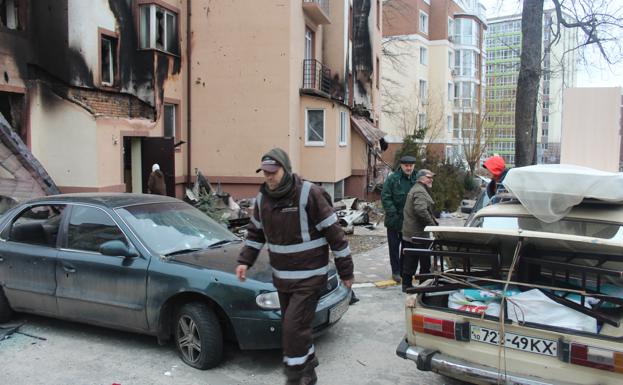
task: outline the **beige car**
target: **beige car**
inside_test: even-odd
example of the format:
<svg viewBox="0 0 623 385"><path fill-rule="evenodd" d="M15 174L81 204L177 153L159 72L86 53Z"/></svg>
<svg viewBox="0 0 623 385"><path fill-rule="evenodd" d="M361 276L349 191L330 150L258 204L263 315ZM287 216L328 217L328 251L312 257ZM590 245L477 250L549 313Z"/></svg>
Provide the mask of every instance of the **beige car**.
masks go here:
<svg viewBox="0 0 623 385"><path fill-rule="evenodd" d="M476 384L623 384L623 206L585 201L560 220L552 223L540 222L519 203L507 202L486 207L478 212L465 227L428 227L435 240L428 245L408 251L414 255L432 255L435 272L416 288L406 301L406 335L397 348L397 356L416 362L418 370L431 371Z"/></svg>

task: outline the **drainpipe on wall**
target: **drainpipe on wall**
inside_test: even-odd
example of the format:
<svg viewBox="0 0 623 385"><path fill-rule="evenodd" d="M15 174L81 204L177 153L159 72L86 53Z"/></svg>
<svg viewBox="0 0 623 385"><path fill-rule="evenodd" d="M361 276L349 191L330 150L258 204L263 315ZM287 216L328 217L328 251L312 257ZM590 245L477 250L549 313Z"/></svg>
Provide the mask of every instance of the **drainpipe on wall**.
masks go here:
<svg viewBox="0 0 623 385"><path fill-rule="evenodd" d="M191 165L191 150L192 146L191 135L191 16L192 0L187 0L187 23L186 34L187 56L187 93L187 183L189 186L192 182Z"/></svg>

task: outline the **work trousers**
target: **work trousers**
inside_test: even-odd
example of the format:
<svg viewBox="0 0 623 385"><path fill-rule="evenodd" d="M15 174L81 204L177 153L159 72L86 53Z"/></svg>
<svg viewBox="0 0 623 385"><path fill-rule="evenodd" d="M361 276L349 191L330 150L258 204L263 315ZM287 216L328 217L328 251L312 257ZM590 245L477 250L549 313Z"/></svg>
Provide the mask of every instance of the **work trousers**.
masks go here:
<svg viewBox="0 0 623 385"><path fill-rule="evenodd" d="M431 256L422 256L420 257L408 256L402 255L402 286L406 288L412 286L412 282L413 276L416 272L419 264L420 268L419 274L425 274L431 272ZM422 248L422 244L416 244L403 240L403 250L407 248Z"/></svg>
<svg viewBox="0 0 623 385"><path fill-rule="evenodd" d="M387 235L389 251L391 269L392 271L392 275L401 275L402 269L401 247L402 237L402 233L388 228L387 231Z"/></svg>
<svg viewBox="0 0 623 385"><path fill-rule="evenodd" d="M306 363L315 357L312 324L319 298L320 290L305 289L305 290L289 292L278 292L281 307L283 360L286 365L293 368L302 369Z"/></svg>

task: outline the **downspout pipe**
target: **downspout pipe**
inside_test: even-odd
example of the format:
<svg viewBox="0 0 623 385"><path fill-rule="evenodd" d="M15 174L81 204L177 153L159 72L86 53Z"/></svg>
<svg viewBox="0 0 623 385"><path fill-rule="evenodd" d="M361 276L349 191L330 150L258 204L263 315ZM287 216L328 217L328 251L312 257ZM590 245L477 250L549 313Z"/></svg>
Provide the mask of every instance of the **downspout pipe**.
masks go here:
<svg viewBox="0 0 623 385"><path fill-rule="evenodd" d="M186 86L187 100L187 125L186 123L187 131L187 183L189 186L192 182L191 159L192 142L191 137L191 124L192 120L191 115L191 72L192 55L191 32L191 18L192 0L187 0L186 41L186 50L187 82Z"/></svg>

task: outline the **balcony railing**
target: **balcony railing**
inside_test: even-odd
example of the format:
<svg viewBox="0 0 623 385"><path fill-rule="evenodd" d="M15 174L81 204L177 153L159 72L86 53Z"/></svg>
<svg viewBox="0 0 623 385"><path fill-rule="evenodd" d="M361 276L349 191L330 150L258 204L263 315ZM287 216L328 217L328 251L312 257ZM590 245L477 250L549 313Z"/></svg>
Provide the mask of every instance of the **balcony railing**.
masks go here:
<svg viewBox="0 0 623 385"><path fill-rule="evenodd" d="M330 24L330 5L329 0L303 0L303 9L312 20L318 24Z"/></svg>
<svg viewBox="0 0 623 385"><path fill-rule="evenodd" d="M318 61L314 59L305 59L303 65L303 89L319 91L326 94L330 94L331 88L331 72L329 68Z"/></svg>

